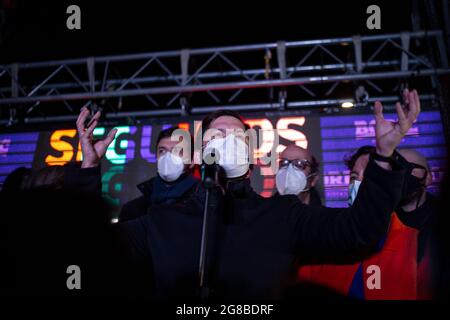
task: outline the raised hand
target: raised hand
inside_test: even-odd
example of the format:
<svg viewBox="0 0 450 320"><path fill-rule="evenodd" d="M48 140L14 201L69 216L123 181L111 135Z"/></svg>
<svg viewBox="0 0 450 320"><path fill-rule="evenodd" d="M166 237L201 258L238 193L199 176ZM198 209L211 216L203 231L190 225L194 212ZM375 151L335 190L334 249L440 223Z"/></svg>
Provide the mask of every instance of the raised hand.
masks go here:
<svg viewBox="0 0 450 320"><path fill-rule="evenodd" d="M108 147L113 140L118 129L112 129L108 134L103 140L98 140L94 141L93 136L93 132L97 125L101 114L100 110L93 116L87 128L85 125L86 120L89 115L89 110L83 107L76 122L79 138L83 155L82 168L86 168L98 166L101 160L104 156Z"/></svg>
<svg viewBox="0 0 450 320"><path fill-rule="evenodd" d="M416 90L410 91L406 89L403 93L403 97L406 105L404 108L398 101L395 105L398 117L398 121L394 122L385 120L383 114L383 106L379 101L375 102L374 109L375 109L376 129L376 152L381 155L387 157L391 156L396 148L413 124L420 112L420 103L418 94Z"/></svg>

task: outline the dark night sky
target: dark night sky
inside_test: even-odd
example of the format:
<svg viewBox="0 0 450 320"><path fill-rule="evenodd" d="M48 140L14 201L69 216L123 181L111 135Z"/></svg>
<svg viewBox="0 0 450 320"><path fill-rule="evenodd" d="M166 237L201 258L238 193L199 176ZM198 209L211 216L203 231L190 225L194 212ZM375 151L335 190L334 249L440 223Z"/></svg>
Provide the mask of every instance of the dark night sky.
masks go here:
<svg viewBox="0 0 450 320"><path fill-rule="evenodd" d="M268 42L280 40L298 40L350 35L359 33L370 34L381 32L367 30L365 24L367 18L366 9L369 4L379 4L382 12L382 33L396 32L410 28L410 8L409 1L292 1L280 0L268 2L232 1L210 1L206 2L192 1L166 1L162 2L150 1L102 1L28 1L16 0L17 9L11 18L10 33L0 51L0 62L44 60L95 55L102 55L174 49ZM66 7L70 4L79 4L82 12L82 31L66 30Z"/></svg>

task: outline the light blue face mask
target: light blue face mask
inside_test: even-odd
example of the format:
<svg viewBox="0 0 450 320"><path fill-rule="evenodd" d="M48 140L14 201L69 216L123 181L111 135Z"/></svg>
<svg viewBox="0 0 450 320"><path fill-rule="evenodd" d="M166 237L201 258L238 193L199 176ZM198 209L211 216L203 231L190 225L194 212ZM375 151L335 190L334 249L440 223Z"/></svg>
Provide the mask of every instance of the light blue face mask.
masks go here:
<svg viewBox="0 0 450 320"><path fill-rule="evenodd" d="M350 207L354 202L357 196L358 191L361 184L361 181L357 180L354 180L353 182L349 184L348 195L348 203Z"/></svg>

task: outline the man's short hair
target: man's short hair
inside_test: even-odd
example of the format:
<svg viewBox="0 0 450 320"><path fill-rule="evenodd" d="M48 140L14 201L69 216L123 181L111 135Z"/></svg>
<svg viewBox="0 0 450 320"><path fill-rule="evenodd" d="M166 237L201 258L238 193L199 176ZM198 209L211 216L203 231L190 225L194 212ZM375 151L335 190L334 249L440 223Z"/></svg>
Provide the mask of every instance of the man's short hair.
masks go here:
<svg viewBox="0 0 450 320"><path fill-rule="evenodd" d="M376 148L374 146L366 145L365 145L356 150L354 153L346 157L345 157L344 161L348 169L351 171L359 157L364 156L362 155L372 154L376 152Z"/></svg>
<svg viewBox="0 0 450 320"><path fill-rule="evenodd" d="M212 122L218 118L224 116L228 116L233 117L237 119L243 124L244 130L246 130L250 129L250 125L246 124L244 119L238 112L231 110L226 109L222 110L218 110L211 113L206 116L202 121L202 127L203 133L207 131L209 128Z"/></svg>
<svg viewBox="0 0 450 320"><path fill-rule="evenodd" d="M23 190L45 189L50 190L58 190L63 189L64 184L65 166L47 166L34 171L33 171L28 175L23 184Z"/></svg>
<svg viewBox="0 0 450 320"><path fill-rule="evenodd" d="M163 130L159 132L158 136L157 137L156 144L156 148L157 148L161 140L165 138L170 138L175 130L179 129L179 127L178 126L174 126Z"/></svg>
<svg viewBox="0 0 450 320"><path fill-rule="evenodd" d="M178 126L174 126L163 130L159 132L156 142L155 152L156 154L157 150L159 144L162 139L169 138L171 137L175 130L180 129ZM191 158L192 158L194 150L194 143L192 135L190 135L191 141L190 140L191 152Z"/></svg>
<svg viewBox="0 0 450 320"><path fill-rule="evenodd" d="M19 167L14 170L10 173L8 175L4 181L1 192L7 192L12 193L21 191L24 187L27 180L27 178L31 173L31 169L29 168L23 167Z"/></svg>

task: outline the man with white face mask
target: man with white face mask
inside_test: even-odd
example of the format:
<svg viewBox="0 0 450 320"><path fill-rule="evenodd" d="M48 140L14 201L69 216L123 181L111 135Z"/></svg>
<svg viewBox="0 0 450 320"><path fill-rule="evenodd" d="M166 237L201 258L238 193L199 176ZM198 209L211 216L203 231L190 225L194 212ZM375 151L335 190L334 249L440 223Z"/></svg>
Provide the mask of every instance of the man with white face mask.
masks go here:
<svg viewBox="0 0 450 320"><path fill-rule="evenodd" d="M279 154L279 169L276 175L276 184L277 190L280 195L297 195L302 203L317 206L321 206L321 201L319 196L315 187L318 181L318 170L319 164L314 156L307 150L294 144L290 144Z"/></svg>
<svg viewBox="0 0 450 320"><path fill-rule="evenodd" d="M171 127L160 132L157 138L156 144L157 166L157 175L150 179L137 185L143 195L125 204L122 208L120 216L120 221L124 221L136 218L147 213L149 207L153 205L162 205L171 204L183 198L188 197L191 192L198 186L198 180L192 174L192 169L194 165L191 161L185 164L183 157L182 150L174 150L179 145L179 141L171 139L173 133L179 127Z"/></svg>
<svg viewBox="0 0 450 320"><path fill-rule="evenodd" d="M215 223L208 226L209 233L206 263L210 297L215 301L237 299L255 300L280 299L293 276L295 262L299 259L326 260L336 256L352 254L374 244L385 235L393 209L398 205L403 194L405 176L407 168L404 160L395 150L420 113L420 102L416 90L406 93L408 106L396 105L398 121L393 123L384 119L381 103L375 102L376 138L376 154L372 155L365 171L365 178L354 204L348 208L329 208L304 205L293 195L265 198L258 195L250 185L250 165L238 163L245 157L246 149L232 129L245 130L246 124L237 112L220 110L205 117L202 122L202 134L204 149L213 146L233 145L239 149L218 160L225 173L226 185L213 187L210 193L216 195L225 190L223 197L218 197L215 208L210 213ZM181 301L199 296L199 264L205 200L200 189L181 204L156 207L157 214L150 214L116 225L134 266L151 266L140 269L151 274L152 282L143 284L149 289L149 296L159 299L177 299ZM90 170L79 178L93 180L97 185L100 178L99 171L90 169L99 165L104 152L97 151L90 137L97 123L85 129L83 118L77 122L83 153L83 170ZM218 145L206 134L209 128L222 134Z"/></svg>

